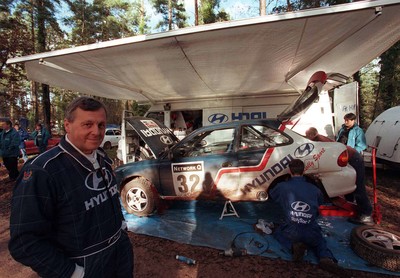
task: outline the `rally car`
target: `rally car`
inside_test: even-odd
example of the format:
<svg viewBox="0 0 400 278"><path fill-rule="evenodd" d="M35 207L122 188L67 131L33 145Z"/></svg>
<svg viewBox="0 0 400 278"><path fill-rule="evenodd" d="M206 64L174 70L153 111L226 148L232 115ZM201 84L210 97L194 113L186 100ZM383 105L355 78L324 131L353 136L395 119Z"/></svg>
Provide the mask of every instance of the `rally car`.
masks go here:
<svg viewBox="0 0 400 278"><path fill-rule="evenodd" d="M323 73L312 77L305 91L299 99L280 115L279 119L237 121L198 128L180 141L173 132L155 119L140 117L126 117L123 121L124 140L121 145L126 145L125 154L133 162L117 167L115 171L119 183L122 203L127 212L140 216L148 216L156 210L160 200L228 200L232 202L245 201L266 201L268 197L268 190L289 176L288 164L294 159L302 159L305 164L305 173L315 185L319 187L327 199L351 193L355 190L355 170L348 164L348 155L345 144L334 142L314 142L288 128L289 120L309 106L317 96L326 77Z"/></svg>
<svg viewBox="0 0 400 278"><path fill-rule="evenodd" d="M291 160L298 158L304 161L306 168L305 172L324 193L326 197L330 198L350 193L355 190L355 170L347 164L347 153L345 145L338 143L313 142L289 129L278 120L260 120L242 121L205 127L196 130L180 142L170 130L154 119L135 117L126 120L132 129L142 136L151 150L152 158L123 165L116 169L117 178L121 186L121 198L126 212L141 216L147 216L157 208L158 199L171 200L222 199L233 201L264 201L268 199L268 188L287 177L289 172L288 165Z"/></svg>

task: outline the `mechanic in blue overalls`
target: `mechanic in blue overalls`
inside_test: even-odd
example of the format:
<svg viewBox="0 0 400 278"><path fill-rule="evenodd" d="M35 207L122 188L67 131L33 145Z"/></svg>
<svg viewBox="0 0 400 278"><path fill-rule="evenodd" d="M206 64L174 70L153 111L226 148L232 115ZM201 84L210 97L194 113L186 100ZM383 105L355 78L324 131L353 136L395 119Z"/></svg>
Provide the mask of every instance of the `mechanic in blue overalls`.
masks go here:
<svg viewBox="0 0 400 278"><path fill-rule="evenodd" d="M13 258L19 262L30 267L42 277L133 277L133 252L121 211L117 184L112 167L112 160L99 147L104 137L107 113L104 105L99 101L86 97L81 97L74 100L67 108L64 123L66 134L61 140L59 145L39 155L25 164L19 177L13 194L10 221L10 236L9 249Z"/></svg>
<svg viewBox="0 0 400 278"><path fill-rule="evenodd" d="M325 239L323 238L322 231L316 220L319 214L319 207L323 201L323 196L321 192L317 187L310 183L303 177L304 167L304 162L298 159L294 159L289 164L289 169L292 176L290 180L279 183L269 191L270 198L275 202L279 204L284 214L284 222L274 231L273 235L283 246L292 251L293 261L301 261L307 249L311 249L320 261L321 264L335 264L337 262L332 253L328 248Z"/></svg>

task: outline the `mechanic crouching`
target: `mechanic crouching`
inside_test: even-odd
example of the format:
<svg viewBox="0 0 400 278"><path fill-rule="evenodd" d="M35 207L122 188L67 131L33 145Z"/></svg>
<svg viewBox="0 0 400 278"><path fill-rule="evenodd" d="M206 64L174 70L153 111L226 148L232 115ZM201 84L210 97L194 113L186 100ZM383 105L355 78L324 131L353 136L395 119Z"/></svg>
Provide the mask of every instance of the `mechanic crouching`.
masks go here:
<svg viewBox="0 0 400 278"><path fill-rule="evenodd" d="M119 200L118 188L112 166L112 161L99 147L104 137L107 112L105 106L99 101L86 97L81 97L74 100L67 108L64 123L66 133L59 145L29 161L25 164L19 177L13 193L10 223L10 235L9 250L14 259L30 267L42 277L133 277L133 250L125 228Z"/></svg>
<svg viewBox="0 0 400 278"><path fill-rule="evenodd" d="M312 250L319 260L321 268L340 274L341 268L337 265L337 261L334 257L332 253L328 248L321 229L316 220L319 214L319 207L323 202L323 196L321 191L311 183L307 182L303 175L304 171L304 163L299 159L294 159L289 164L289 169L292 177L289 181L277 183L279 184L270 190L269 194L272 200L280 206L284 214L284 222L274 231L273 235L280 244L292 252L293 261L301 261L307 249Z"/></svg>

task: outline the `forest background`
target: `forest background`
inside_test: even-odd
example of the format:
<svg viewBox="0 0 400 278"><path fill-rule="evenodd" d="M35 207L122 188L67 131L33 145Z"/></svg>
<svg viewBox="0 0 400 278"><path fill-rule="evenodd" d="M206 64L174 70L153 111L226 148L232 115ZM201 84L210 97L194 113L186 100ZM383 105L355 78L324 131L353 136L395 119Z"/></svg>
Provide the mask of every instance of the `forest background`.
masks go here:
<svg viewBox="0 0 400 278"><path fill-rule="evenodd" d="M279 0L186 0L186 4L181 0L2 0L0 6L0 117L7 117L14 121L24 118L28 119L31 130L36 122L43 123L54 131L61 133L65 107L79 93L60 88L53 87L28 80L22 64L6 65L7 58L27 55L126 37L184 28L190 26L291 11L301 10L325 6L329 6L355 1L335 0L318 1L312 0L301 1ZM386 109L400 105L400 41L351 77L360 83L359 97L360 103L360 124L365 130L374 118ZM109 123L120 124L123 109L132 110L138 115L143 115L149 106L140 106L133 100L124 101L109 99L102 99L110 111L108 119ZM189 1L195 11L185 11Z"/></svg>

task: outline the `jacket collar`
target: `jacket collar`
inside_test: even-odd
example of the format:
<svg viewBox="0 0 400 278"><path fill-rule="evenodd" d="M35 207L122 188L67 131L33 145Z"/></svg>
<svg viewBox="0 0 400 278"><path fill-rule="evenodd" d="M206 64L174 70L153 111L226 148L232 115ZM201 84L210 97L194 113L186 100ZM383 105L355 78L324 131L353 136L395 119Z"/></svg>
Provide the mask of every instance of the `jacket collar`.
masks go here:
<svg viewBox="0 0 400 278"><path fill-rule="evenodd" d="M76 147L74 147L71 143L67 141L65 135L60 141L59 145L63 150L69 154L78 162L84 167L91 171L94 171L95 169L93 165L85 155L78 151ZM101 154L99 154L98 150L96 150L97 153L97 157L98 161ZM101 165L104 163L98 163Z"/></svg>

